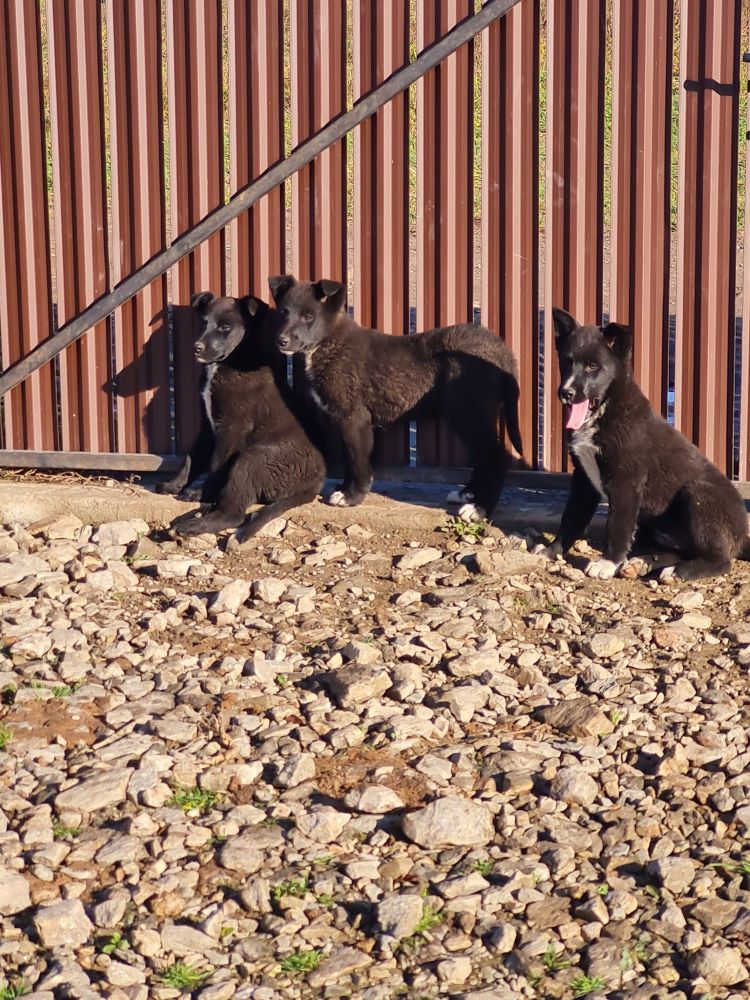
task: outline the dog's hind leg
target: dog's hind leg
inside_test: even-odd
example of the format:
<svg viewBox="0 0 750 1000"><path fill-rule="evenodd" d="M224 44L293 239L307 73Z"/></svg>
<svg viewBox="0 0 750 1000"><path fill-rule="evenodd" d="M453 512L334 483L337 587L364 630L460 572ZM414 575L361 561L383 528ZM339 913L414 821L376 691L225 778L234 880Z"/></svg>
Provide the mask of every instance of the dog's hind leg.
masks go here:
<svg viewBox="0 0 750 1000"><path fill-rule="evenodd" d="M242 544L260 531L263 527L289 510L310 502L314 500L318 491L316 486L298 492L289 497L267 505L263 509L248 516L238 528L236 533L237 543Z"/></svg>
<svg viewBox="0 0 750 1000"><path fill-rule="evenodd" d="M693 580L727 574L731 568L731 560L712 559L706 558L696 558L677 563L673 566L668 566L661 570L659 577L663 581L674 578L685 580Z"/></svg>

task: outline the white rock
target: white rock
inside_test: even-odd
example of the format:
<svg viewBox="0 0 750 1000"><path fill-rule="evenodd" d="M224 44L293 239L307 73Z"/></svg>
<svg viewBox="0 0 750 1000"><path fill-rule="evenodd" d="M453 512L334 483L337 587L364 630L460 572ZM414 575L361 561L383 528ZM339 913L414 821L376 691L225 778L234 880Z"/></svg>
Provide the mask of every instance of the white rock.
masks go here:
<svg viewBox="0 0 750 1000"><path fill-rule="evenodd" d="M395 791L384 785L365 785L360 787L356 787L349 791L344 800L344 804L349 808L362 813L379 815L383 815L395 810L404 808L404 803Z"/></svg>
<svg viewBox="0 0 750 1000"><path fill-rule="evenodd" d="M9 916L20 912L31 905L28 881L22 874L13 870L0 867L0 915Z"/></svg>
<svg viewBox="0 0 750 1000"><path fill-rule="evenodd" d="M399 569L404 570L408 570L415 569L435 561L441 558L443 554L441 550L431 547L426 547L412 549L396 560L396 564Z"/></svg>
<svg viewBox="0 0 750 1000"><path fill-rule="evenodd" d="M194 954L202 955L216 948L216 941L208 935L191 926L179 924L168 924L161 930L161 940L163 949L178 956Z"/></svg>
<svg viewBox="0 0 750 1000"><path fill-rule="evenodd" d="M272 604L277 604L287 589L287 583L274 577L267 577L253 582L252 587L253 596L265 603Z"/></svg>
<svg viewBox="0 0 750 1000"><path fill-rule="evenodd" d="M650 861L647 866L648 873L655 875L663 886L675 895L680 895L692 884L696 871L696 863L689 858L677 857L667 857Z"/></svg>
<svg viewBox="0 0 750 1000"><path fill-rule="evenodd" d="M598 793L598 787L594 779L580 767L573 766L559 769L551 784L551 792L554 797L563 802L585 806L592 805Z"/></svg>
<svg viewBox="0 0 750 1000"><path fill-rule="evenodd" d="M117 768L109 771L105 771L79 783L73 787L60 792L55 799L55 807L57 811L68 809L88 813L96 812L125 801L128 784L133 773L132 768Z"/></svg>
<svg viewBox="0 0 750 1000"><path fill-rule="evenodd" d="M46 948L66 947L74 949L84 944L89 938L94 927L86 914L80 899L68 899L39 909L32 919L41 944Z"/></svg>
<svg viewBox="0 0 750 1000"><path fill-rule="evenodd" d="M422 917L424 910L424 901L421 896L414 894L402 894L384 899L377 905L377 923L382 933L388 937L398 941L413 934Z"/></svg>
<svg viewBox="0 0 750 1000"><path fill-rule="evenodd" d="M248 580L236 579L221 588L216 595L209 608L209 613L214 616L225 611L235 615L250 596L251 586Z"/></svg>
<svg viewBox="0 0 750 1000"><path fill-rule="evenodd" d="M402 822L403 831L407 838L423 847L433 849L454 846L479 846L487 844L494 836L494 824L492 814L485 806L460 797L454 796L439 799L423 808L404 816Z"/></svg>
<svg viewBox="0 0 750 1000"><path fill-rule="evenodd" d="M352 663L328 674L328 682L332 692L343 708L351 708L378 698L386 692L391 686L391 679L389 674L384 668L370 667Z"/></svg>
<svg viewBox="0 0 750 1000"><path fill-rule="evenodd" d="M314 808L297 819L297 829L305 836L318 843L330 843L337 840L351 819L350 814L341 812L330 807L323 806Z"/></svg>
<svg viewBox="0 0 750 1000"><path fill-rule="evenodd" d="M293 788L308 780L314 778L316 774L315 758L312 754L300 753L292 755L284 761L277 774L274 783L283 788Z"/></svg>
<svg viewBox="0 0 750 1000"><path fill-rule="evenodd" d="M462 985L471 976L472 970L472 965L471 960L467 957L455 957L457 958L445 959L438 962L436 968L437 975L441 982L448 984Z"/></svg>
<svg viewBox="0 0 750 1000"><path fill-rule="evenodd" d="M691 973L694 977L701 977L711 986L732 986L748 979L748 972L739 949L730 947L709 947L700 950L690 957L688 961Z"/></svg>

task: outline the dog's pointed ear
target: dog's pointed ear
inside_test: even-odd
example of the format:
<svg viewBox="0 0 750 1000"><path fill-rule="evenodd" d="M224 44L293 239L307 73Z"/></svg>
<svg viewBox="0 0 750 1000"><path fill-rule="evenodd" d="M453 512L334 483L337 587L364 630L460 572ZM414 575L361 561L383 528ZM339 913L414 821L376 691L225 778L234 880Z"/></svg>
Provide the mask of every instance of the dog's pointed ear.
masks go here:
<svg viewBox="0 0 750 1000"><path fill-rule="evenodd" d="M610 322L605 326L601 328L603 337L608 348L622 361L626 361L632 354L633 340L632 332L629 326L614 322Z"/></svg>
<svg viewBox="0 0 750 1000"><path fill-rule="evenodd" d="M573 316L565 310L554 306L552 310L554 325L556 342L561 342L567 339L576 328L578 324Z"/></svg>
<svg viewBox="0 0 750 1000"><path fill-rule="evenodd" d="M248 295L240 300L242 308L252 317L256 317L261 315L269 309L268 305L262 300L253 295Z"/></svg>
<svg viewBox="0 0 750 1000"><path fill-rule="evenodd" d="M345 290L343 284L337 281L326 279L320 279L313 286L317 298L323 300L326 308L332 311L336 311L341 308L344 303L345 297Z"/></svg>
<svg viewBox="0 0 750 1000"><path fill-rule="evenodd" d="M278 275L269 277L268 282L270 290L275 302L279 302L294 284L296 284L296 279L291 275Z"/></svg>
<svg viewBox="0 0 750 1000"><path fill-rule="evenodd" d="M202 315L206 309L216 298L214 293L209 291L197 292L192 296L190 304L192 308Z"/></svg>

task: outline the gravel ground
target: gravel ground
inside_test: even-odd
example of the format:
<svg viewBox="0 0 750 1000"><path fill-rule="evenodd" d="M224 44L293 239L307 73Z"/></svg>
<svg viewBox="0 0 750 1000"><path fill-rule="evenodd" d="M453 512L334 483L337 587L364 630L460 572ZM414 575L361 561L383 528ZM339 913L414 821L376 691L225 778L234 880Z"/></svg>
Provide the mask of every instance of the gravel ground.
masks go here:
<svg viewBox="0 0 750 1000"><path fill-rule="evenodd" d="M748 998L750 968L749 570L739 563L728 578L693 587L632 579L601 582L585 578L586 545L566 564L529 553L537 539L491 529L481 540L417 528L372 531L363 520L315 534L292 517L240 551L208 535L184 545L136 520L91 527L68 514L0 530L0 998L16 996L167 1000L189 992L206 1000L323 997L506 1000L525 997Z"/></svg>

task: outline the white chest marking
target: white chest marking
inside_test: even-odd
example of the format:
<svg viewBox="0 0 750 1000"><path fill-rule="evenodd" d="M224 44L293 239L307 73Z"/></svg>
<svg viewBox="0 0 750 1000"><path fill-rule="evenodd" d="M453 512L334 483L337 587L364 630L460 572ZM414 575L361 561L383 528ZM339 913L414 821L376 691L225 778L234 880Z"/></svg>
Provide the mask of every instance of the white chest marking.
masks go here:
<svg viewBox="0 0 750 1000"><path fill-rule="evenodd" d="M317 391L315 387L314 376L312 365L312 360L315 349L303 355L304 361L305 371L309 382L311 395L317 406L325 412L327 412L327 408Z"/></svg>
<svg viewBox="0 0 750 1000"><path fill-rule="evenodd" d="M215 425L212 412L211 385L217 366L216 364L210 364L206 366L206 376L204 385L201 393L205 410L206 416L211 427L215 432Z"/></svg>
<svg viewBox="0 0 750 1000"><path fill-rule="evenodd" d="M594 439L597 426L596 420L590 420L580 429L571 434L570 452L577 457L582 468L594 487L603 495L603 489L602 482L597 460L600 450L597 446Z"/></svg>

